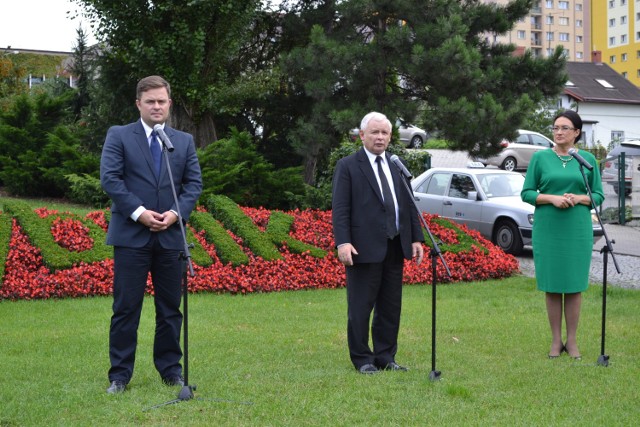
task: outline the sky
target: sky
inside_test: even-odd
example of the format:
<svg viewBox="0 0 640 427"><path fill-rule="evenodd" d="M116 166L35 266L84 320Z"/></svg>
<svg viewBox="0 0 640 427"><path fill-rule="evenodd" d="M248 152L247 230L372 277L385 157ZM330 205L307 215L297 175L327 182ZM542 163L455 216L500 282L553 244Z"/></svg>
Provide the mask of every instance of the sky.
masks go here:
<svg viewBox="0 0 640 427"><path fill-rule="evenodd" d="M0 48L5 48L9 46L13 49L27 49L71 52L77 41L76 29L81 26L87 35L89 44L95 43L95 39L92 34L88 23L77 18L73 20L68 18L67 11L73 11L79 8L77 4L67 0L0 0Z"/></svg>

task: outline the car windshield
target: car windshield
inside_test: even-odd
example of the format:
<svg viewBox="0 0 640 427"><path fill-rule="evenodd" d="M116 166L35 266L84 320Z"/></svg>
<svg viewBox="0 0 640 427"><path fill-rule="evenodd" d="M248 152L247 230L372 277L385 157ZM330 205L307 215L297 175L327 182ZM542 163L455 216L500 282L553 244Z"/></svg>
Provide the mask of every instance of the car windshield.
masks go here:
<svg viewBox="0 0 640 427"><path fill-rule="evenodd" d="M483 190L488 198L499 197L505 197L520 196L521 191L524 183L524 177L519 174L486 174L478 177Z"/></svg>

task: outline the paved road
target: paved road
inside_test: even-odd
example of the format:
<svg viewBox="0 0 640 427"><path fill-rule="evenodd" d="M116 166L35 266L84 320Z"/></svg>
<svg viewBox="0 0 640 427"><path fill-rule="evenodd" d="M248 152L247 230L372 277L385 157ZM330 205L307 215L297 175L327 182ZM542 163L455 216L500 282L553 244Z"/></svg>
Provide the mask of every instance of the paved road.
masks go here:
<svg viewBox="0 0 640 427"><path fill-rule="evenodd" d="M640 227L631 225L605 224L605 231L610 240L614 241L613 246L613 256L609 253L607 261L607 284L627 288L640 289ZM431 167L466 167L471 160L465 152L455 152L447 150L436 150L426 149L432 156ZM590 276L593 283L603 284L604 272L604 259L601 250L605 245L605 239L601 238L593 247L592 264ZM523 254L518 257L522 273L533 278L535 271L531 248L525 248ZM617 206L617 197L613 191L612 186L605 184L605 206ZM622 273L617 273L613 260L614 255Z"/></svg>

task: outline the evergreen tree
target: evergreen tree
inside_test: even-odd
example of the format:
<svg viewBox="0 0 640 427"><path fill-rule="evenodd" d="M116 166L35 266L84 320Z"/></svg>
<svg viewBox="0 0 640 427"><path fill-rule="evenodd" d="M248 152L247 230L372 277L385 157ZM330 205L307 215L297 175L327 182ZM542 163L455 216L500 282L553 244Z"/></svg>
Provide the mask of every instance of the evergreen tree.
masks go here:
<svg viewBox="0 0 640 427"><path fill-rule="evenodd" d="M560 48L549 58L536 58L529 53L515 57L513 45L492 44L490 35L504 33L512 27L516 20L526 15L532 6L533 0L515 0L507 5L484 4L477 0L355 0L342 2L328 1L305 2L309 7L326 10L323 16L332 16L332 21L318 20L311 29L308 44L292 49L283 65L290 78L291 91L303 93L310 101L302 104L309 106L298 119L291 138L305 155L307 183L314 176L317 163L349 128L356 126L366 112L374 110L385 113L392 121L397 118L418 122L430 130L436 129L453 144L454 149L469 151L473 155L485 155L496 152L503 137L512 135L538 102L545 97L558 94L566 78L563 71L565 62Z"/></svg>

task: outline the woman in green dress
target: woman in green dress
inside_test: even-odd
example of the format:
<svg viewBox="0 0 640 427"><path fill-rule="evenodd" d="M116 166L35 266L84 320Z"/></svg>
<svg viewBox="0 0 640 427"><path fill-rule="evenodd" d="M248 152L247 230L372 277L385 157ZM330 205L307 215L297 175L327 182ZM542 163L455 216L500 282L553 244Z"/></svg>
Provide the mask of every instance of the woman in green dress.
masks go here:
<svg viewBox="0 0 640 427"><path fill-rule="evenodd" d="M591 214L591 204L578 161L568 153L582 135L582 120L576 112L567 110L554 117L553 128L555 147L534 154L528 168L521 196L523 201L535 206L532 241L535 270L538 289L545 292L547 310L552 336L549 358L557 358L564 350L577 361L581 358L576 338L581 306L581 293L587 289L593 245L593 234ZM600 205L604 199L601 179L596 159L591 153L580 150L579 154L593 166L593 170L584 169L596 205ZM566 325L566 344L562 340L562 323L563 313Z"/></svg>

